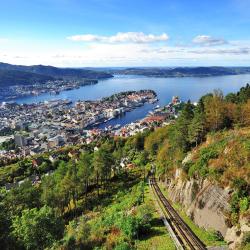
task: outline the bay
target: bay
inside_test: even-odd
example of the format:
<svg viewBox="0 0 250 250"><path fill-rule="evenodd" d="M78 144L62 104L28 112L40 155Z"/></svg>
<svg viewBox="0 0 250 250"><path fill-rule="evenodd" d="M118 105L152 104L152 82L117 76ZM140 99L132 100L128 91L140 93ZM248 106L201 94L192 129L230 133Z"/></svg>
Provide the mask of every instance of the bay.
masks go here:
<svg viewBox="0 0 250 250"><path fill-rule="evenodd" d="M154 90L158 94L159 102L156 104L147 104L132 111L127 113L123 116L112 120L104 124L99 125L100 128L104 128L105 126L119 124L123 125L145 117L145 115L157 105L164 105L170 102L173 96L179 96L184 101L190 100L193 102L197 101L201 96L216 89L222 90L224 94L238 91L243 86L250 82L250 74L245 74L243 75L217 76L218 77L195 77L161 78L137 76L125 75L118 75L110 79L99 81L98 84L81 87L81 88L68 91L62 91L59 95L55 96L48 94L44 94L37 96L33 96L18 98L14 100L18 103L35 103L47 100L60 99L68 99L74 102L78 100L96 100L123 91L133 90L150 89Z"/></svg>

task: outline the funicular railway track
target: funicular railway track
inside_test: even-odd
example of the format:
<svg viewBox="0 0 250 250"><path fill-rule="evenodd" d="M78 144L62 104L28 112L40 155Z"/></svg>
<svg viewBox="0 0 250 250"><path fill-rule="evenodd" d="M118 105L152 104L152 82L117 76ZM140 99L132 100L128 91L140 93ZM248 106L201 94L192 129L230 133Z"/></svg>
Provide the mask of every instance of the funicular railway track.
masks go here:
<svg viewBox="0 0 250 250"><path fill-rule="evenodd" d="M174 232L178 234L177 237L179 239L180 243L184 249L199 250L203 250L207 249L203 242L196 236L190 228L183 220L169 202L163 194L158 185L154 177L151 177L150 180L151 185L153 189L165 211L163 212L167 213L168 218L172 228Z"/></svg>

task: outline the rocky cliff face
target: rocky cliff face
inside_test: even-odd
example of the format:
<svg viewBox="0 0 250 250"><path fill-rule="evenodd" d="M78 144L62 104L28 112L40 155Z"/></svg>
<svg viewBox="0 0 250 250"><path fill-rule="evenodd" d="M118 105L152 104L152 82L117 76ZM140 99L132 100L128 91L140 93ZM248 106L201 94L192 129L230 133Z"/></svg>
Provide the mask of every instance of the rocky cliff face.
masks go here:
<svg viewBox="0 0 250 250"><path fill-rule="evenodd" d="M230 227L228 220L226 216L230 209L229 201L230 199L230 189L224 189L212 183L206 179L197 179L183 180L181 170L176 170L174 178L166 180L165 185L167 187L169 195L169 199L173 201L182 204L187 213L197 225L206 229L212 229L220 232L224 238L229 244L230 249L236 249L237 245L239 245L245 233L250 231L250 228L246 220L240 219L240 227Z"/></svg>

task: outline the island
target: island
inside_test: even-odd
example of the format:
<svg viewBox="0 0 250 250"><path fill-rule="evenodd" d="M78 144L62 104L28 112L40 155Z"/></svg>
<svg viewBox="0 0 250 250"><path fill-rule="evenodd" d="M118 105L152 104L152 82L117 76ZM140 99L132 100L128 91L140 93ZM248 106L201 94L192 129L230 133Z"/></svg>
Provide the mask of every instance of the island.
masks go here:
<svg viewBox="0 0 250 250"><path fill-rule="evenodd" d="M108 71L106 71L112 74L129 75L137 75L149 77L198 77L219 76L228 75L249 74L250 72L250 67L145 67L139 68L141 67L137 67L133 68L117 69Z"/></svg>

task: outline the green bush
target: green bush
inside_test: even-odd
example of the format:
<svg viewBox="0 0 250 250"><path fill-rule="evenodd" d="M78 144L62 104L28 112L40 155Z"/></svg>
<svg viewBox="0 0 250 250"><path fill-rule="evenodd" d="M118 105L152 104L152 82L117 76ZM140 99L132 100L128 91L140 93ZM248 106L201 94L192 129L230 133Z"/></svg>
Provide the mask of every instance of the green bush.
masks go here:
<svg viewBox="0 0 250 250"><path fill-rule="evenodd" d="M225 145L225 143L223 140L215 145L213 143L211 146L204 148L201 149L199 153L199 157L197 161L196 159L196 162L192 164L189 164L187 168L188 170L188 175L191 177L193 177L195 173L198 173L200 176L205 177L210 173L210 171L208 167L209 160L217 158L219 155L219 149Z"/></svg>
<svg viewBox="0 0 250 250"><path fill-rule="evenodd" d="M239 204L240 212L244 212L248 210L249 206L249 201L248 197L243 197L245 198L240 199Z"/></svg>
<svg viewBox="0 0 250 250"><path fill-rule="evenodd" d="M123 242L119 244L115 247L115 249L113 250L132 250L132 249L127 242Z"/></svg>
<svg viewBox="0 0 250 250"><path fill-rule="evenodd" d="M238 213L239 211L239 196L238 192L234 192L232 196L230 201L231 211L233 213Z"/></svg>
<svg viewBox="0 0 250 250"><path fill-rule="evenodd" d="M118 224L119 227L122 231L130 240L138 238L139 228L139 221L136 217L132 216L126 216L128 217L123 217L122 220L119 221Z"/></svg>
<svg viewBox="0 0 250 250"><path fill-rule="evenodd" d="M27 209L23 210L21 216L14 216L12 222L13 231L13 235L21 242L26 249L44 249L53 245L54 242L62 237L63 233L64 227L62 219L58 218L50 207L45 206L40 209L35 208L31 209Z"/></svg>
<svg viewBox="0 0 250 250"><path fill-rule="evenodd" d="M238 222L239 217L238 213L232 213L231 216L231 221L232 225L236 225Z"/></svg>
<svg viewBox="0 0 250 250"><path fill-rule="evenodd" d="M213 230L209 235L209 239L212 241L220 241L224 240L223 236L222 235L219 231Z"/></svg>
<svg viewBox="0 0 250 250"><path fill-rule="evenodd" d="M152 208L147 205L143 204L145 205L139 206L137 210L137 214L136 216L138 220L139 230L139 234L141 235L148 232L149 231L151 227L151 223L153 211Z"/></svg>

